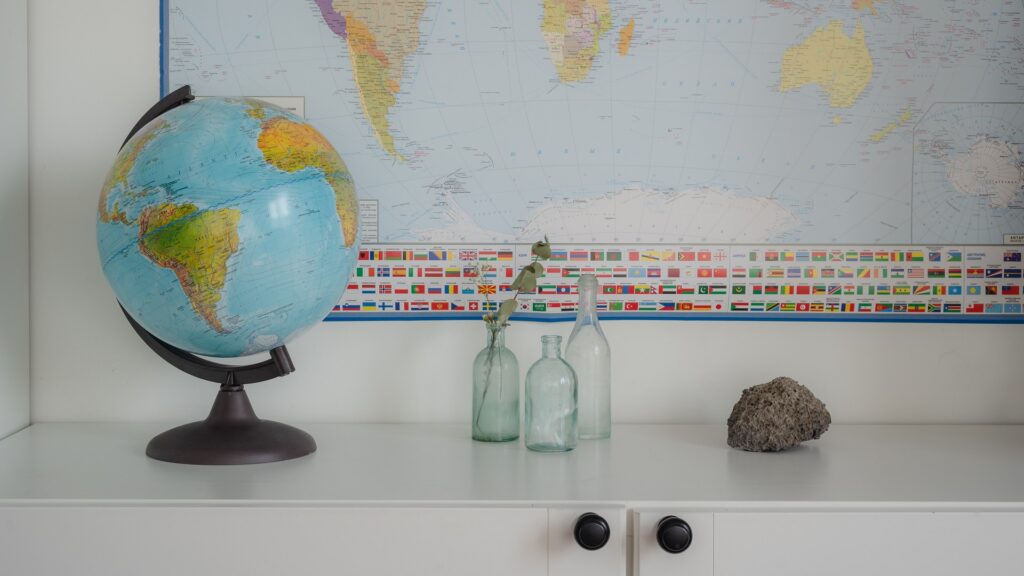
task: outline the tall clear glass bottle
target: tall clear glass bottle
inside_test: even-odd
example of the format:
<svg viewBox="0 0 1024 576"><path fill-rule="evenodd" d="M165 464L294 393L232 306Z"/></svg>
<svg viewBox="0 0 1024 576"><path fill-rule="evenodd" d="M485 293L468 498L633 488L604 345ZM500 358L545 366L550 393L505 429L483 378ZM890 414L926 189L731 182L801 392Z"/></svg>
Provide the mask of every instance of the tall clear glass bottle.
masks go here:
<svg viewBox="0 0 1024 576"><path fill-rule="evenodd" d="M505 345L505 326L492 328L488 324L486 345L476 356L473 367L472 439L480 441L493 442L504 442L518 439L520 432L519 383L519 366L516 357Z"/></svg>
<svg viewBox="0 0 1024 576"><path fill-rule="evenodd" d="M597 439L611 437L611 398L610 347L598 320L597 305L598 282L594 274L583 274L578 282L579 304L576 322L566 348L566 359L577 375L579 390L579 413L578 418L580 439Z"/></svg>
<svg viewBox="0 0 1024 576"><path fill-rule="evenodd" d="M526 378L525 423L525 441L527 448L537 451L548 452L570 451L576 447L578 438L577 419L577 380L572 368L561 358L561 336L542 336L542 357L528 370Z"/></svg>

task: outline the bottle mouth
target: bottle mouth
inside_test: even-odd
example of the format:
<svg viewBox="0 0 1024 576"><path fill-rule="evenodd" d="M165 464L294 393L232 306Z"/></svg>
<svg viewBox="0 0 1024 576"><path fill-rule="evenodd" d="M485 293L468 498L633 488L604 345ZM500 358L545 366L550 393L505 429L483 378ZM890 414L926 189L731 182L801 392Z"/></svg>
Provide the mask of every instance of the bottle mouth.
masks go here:
<svg viewBox="0 0 1024 576"><path fill-rule="evenodd" d="M592 285L596 286L598 284L596 276L588 273L589 274L584 274L580 276L578 283L581 285Z"/></svg>
<svg viewBox="0 0 1024 576"><path fill-rule="evenodd" d="M560 345L562 337L558 335L544 335L540 338L543 344L551 344Z"/></svg>

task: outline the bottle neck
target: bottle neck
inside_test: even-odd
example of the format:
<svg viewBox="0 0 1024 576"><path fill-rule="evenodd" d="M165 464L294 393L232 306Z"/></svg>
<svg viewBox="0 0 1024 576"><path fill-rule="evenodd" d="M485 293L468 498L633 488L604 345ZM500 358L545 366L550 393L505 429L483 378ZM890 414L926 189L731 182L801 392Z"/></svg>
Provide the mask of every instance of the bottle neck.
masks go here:
<svg viewBox="0 0 1024 576"><path fill-rule="evenodd" d="M561 337L557 336L544 336L542 339L542 356L545 358L561 358Z"/></svg>
<svg viewBox="0 0 1024 576"><path fill-rule="evenodd" d="M579 314L596 314L597 310L597 302L596 293L592 292L581 292L579 303Z"/></svg>
<svg viewBox="0 0 1024 576"><path fill-rule="evenodd" d="M597 282L580 282L579 287L579 304L577 316L578 320L586 320L596 321L597 317Z"/></svg>
<svg viewBox="0 0 1024 576"><path fill-rule="evenodd" d="M499 347L505 347L505 331L504 327L493 329L487 326L487 338L486 342L488 346Z"/></svg>

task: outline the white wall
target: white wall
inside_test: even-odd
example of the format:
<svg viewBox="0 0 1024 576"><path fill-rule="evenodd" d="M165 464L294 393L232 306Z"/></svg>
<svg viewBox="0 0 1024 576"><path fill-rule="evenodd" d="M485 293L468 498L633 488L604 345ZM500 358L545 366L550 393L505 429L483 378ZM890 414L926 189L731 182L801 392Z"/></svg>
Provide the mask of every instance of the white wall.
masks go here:
<svg viewBox="0 0 1024 576"><path fill-rule="evenodd" d="M0 438L27 425L29 421L29 260L28 223L29 219L28 166L27 4L26 0L5 0L0 6Z"/></svg>
<svg viewBox="0 0 1024 576"><path fill-rule="evenodd" d="M101 181L122 139L141 113L158 98L157 1L107 0L87 2L53 0L32 3L30 15L33 287L33 420L165 419L181 420L204 415L215 387L186 377L163 363L141 343L121 316L100 271L94 240L95 205ZM838 422L1024 422L1024 387L1019 370L1024 352L1024 326L730 322L610 322L605 326L614 350L614 415L617 422L723 422L742 388L786 373L808 385L826 402ZM471 360L483 341L482 328L474 322L327 323L289 346L299 371L285 380L250 387L262 416L297 421L468 421ZM571 325L514 323L509 342L525 368L539 356L539 335L549 332L568 334Z"/></svg>

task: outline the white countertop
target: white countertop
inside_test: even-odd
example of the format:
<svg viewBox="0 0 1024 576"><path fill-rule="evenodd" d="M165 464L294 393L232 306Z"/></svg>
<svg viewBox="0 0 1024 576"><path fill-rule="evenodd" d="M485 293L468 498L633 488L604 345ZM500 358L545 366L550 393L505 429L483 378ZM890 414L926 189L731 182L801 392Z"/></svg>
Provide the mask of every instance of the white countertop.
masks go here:
<svg viewBox="0 0 1024 576"><path fill-rule="evenodd" d="M205 505L459 504L496 505L566 502L685 505L699 507L849 508L1000 509L1024 510L1024 426L834 426L822 439L781 454L748 453L727 448L725 426L617 425L610 440L581 442L578 450L563 455L528 452L521 442L490 444L470 441L468 427L444 425L308 424L301 426L318 440L317 453L294 461L248 466L202 467L156 462L143 455L147 440L169 424L38 423L0 442L0 505L200 504Z"/></svg>

